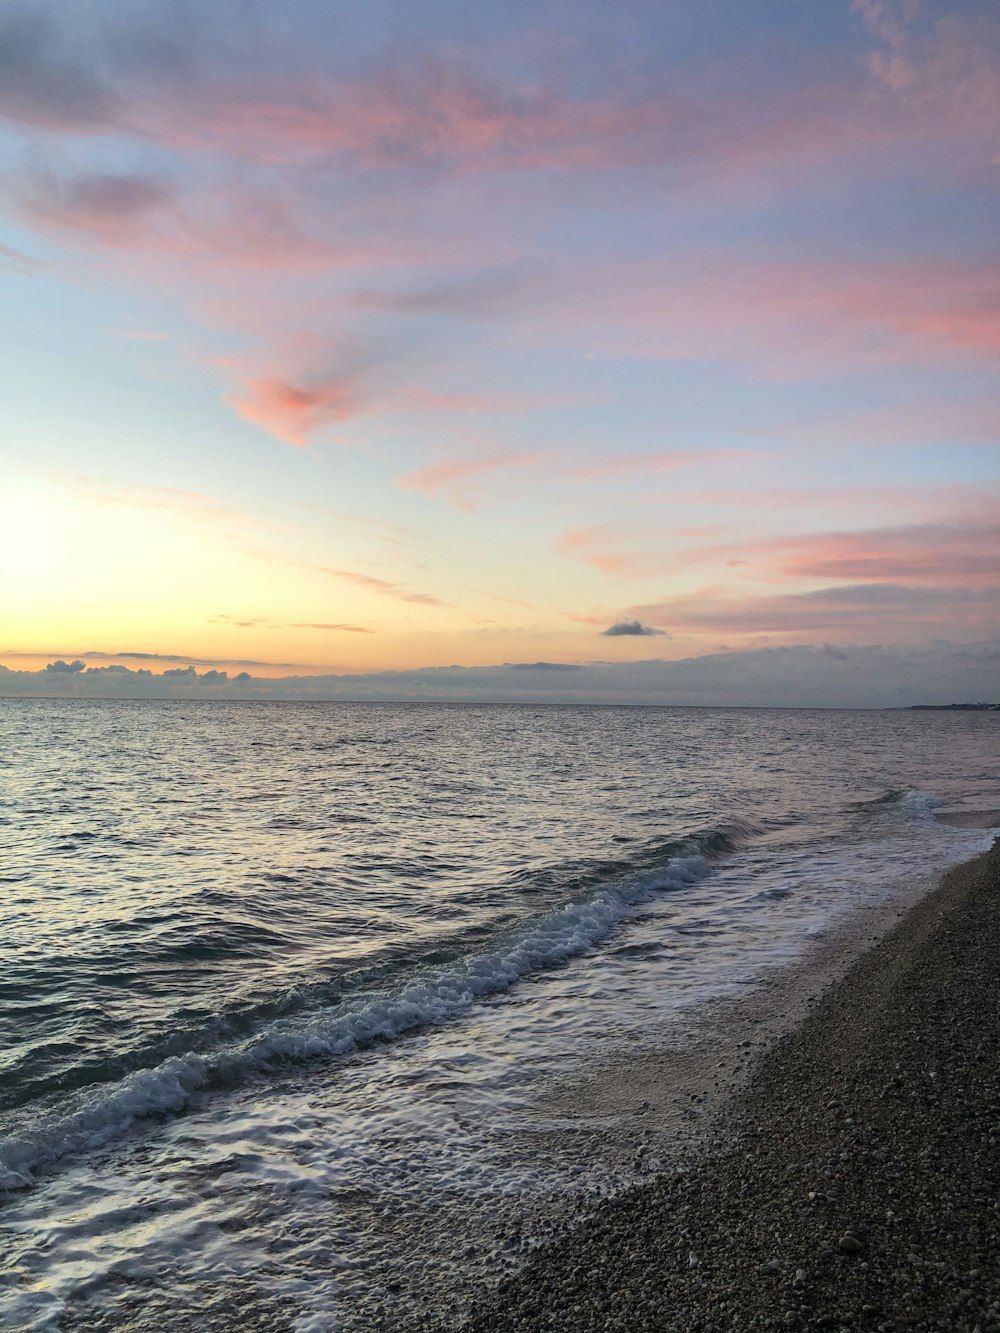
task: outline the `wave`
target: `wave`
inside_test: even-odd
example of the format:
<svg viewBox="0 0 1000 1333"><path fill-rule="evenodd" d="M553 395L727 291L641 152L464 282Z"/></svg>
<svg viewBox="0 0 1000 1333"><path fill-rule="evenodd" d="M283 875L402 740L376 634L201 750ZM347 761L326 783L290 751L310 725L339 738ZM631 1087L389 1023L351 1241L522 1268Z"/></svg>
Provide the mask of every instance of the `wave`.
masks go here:
<svg viewBox="0 0 1000 1333"><path fill-rule="evenodd" d="M99 1147L124 1134L140 1119L183 1111L197 1094L274 1072L286 1064L342 1057L379 1042L388 1042L424 1026L443 1023L457 1017L481 999L508 990L522 978L564 962L594 947L636 908L664 892L685 887L708 874L712 860L733 849L749 832L748 828L713 830L689 839L648 849L639 862L614 880L506 933L487 951L475 953L438 968L427 968L397 990L356 994L352 999L276 1020L243 1041L209 1053L189 1052L127 1075L112 1085L103 1085L69 1113L51 1115L0 1144L0 1191L31 1186L35 1171L62 1158Z"/></svg>
<svg viewBox="0 0 1000 1333"><path fill-rule="evenodd" d="M909 816L919 819L925 819L933 817L934 813L943 803L942 799L933 793L914 789L905 791L902 795L898 803L901 809Z"/></svg>
<svg viewBox="0 0 1000 1333"><path fill-rule="evenodd" d="M909 817L920 819L926 819L932 817L936 809L943 804L942 798L933 793L913 788L889 789L877 797L856 802L850 807L855 810L875 812L888 808L896 808Z"/></svg>
<svg viewBox="0 0 1000 1333"><path fill-rule="evenodd" d="M522 923L528 911L543 912L546 904L577 901L638 872L651 872L694 846L704 857L722 857L740 848L764 830L764 825L733 819L724 827L709 829L683 840L653 840L631 850L626 860L589 858L541 869L534 866L513 874L508 885L517 889L522 911L506 911L492 920L450 929L444 934L400 947L389 944L344 969L270 983L264 970L260 983L227 1001L193 1010L186 1008L159 1017L154 1031L117 1031L88 1059L70 1042L60 1042L57 1062L45 1044L27 1050L8 1067L0 1091L0 1116L41 1103L51 1106L54 1099L80 1098L97 1089L178 1058L193 1055L208 1058L222 1047L235 1048L265 1028L309 1011L328 1010L360 992L382 992L396 984L403 969L410 975L460 961ZM199 895L200 916L179 911L106 925L112 937L105 951L84 960L89 973L76 978L76 985L101 987L110 978L130 978L139 959L143 968L181 965L193 958L244 957L255 972L293 938L269 927L231 917L228 927L211 891ZM163 926L154 939L135 944L129 937L145 923ZM65 974L74 960L60 957L58 971ZM46 979L38 977L32 987L44 991ZM540 899L537 908L527 906L535 897ZM267 906L256 901L262 916ZM372 936L372 922L363 923Z"/></svg>

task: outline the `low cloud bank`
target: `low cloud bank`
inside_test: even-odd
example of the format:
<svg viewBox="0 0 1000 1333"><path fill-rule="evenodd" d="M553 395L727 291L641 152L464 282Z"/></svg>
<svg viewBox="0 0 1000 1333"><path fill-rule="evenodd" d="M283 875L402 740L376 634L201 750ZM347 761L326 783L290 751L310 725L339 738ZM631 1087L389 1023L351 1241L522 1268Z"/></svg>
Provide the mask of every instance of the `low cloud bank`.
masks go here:
<svg viewBox="0 0 1000 1333"><path fill-rule="evenodd" d="M199 673L192 664L159 672L117 664L93 667L60 661L31 672L0 667L0 696L160 699L358 700L452 702L598 703L741 706L866 707L996 700L1000 675L1000 640L967 644L936 642L926 646L800 646L714 654L677 661L592 662L587 664L511 663L486 667L436 667L405 671L264 678L242 671L233 676L215 667Z"/></svg>
<svg viewBox="0 0 1000 1333"><path fill-rule="evenodd" d="M601 632L604 637L636 636L666 636L666 631L642 624L639 620L634 619L617 622Z"/></svg>

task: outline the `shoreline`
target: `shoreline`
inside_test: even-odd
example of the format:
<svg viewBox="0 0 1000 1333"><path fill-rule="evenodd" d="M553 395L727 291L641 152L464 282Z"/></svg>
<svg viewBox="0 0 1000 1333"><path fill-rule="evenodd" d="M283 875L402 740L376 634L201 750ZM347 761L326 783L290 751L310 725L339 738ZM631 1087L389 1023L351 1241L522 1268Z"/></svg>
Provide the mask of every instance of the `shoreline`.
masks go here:
<svg viewBox="0 0 1000 1333"><path fill-rule="evenodd" d="M952 871L900 915L900 920L861 954L830 956L828 969L811 975L811 996L793 984L794 1009L756 1064L721 1069L704 1131L688 1138L688 1162L621 1191L528 1258L523 1268L469 1306L468 1333L508 1330L660 1330L681 1333L775 1329L948 1329L1000 1331L1000 856L1000 842ZM630 1085L595 1074L591 1095L602 1086L633 1098L658 1080L655 1058ZM775 1035L764 1020L764 1040Z"/></svg>
<svg viewBox="0 0 1000 1333"><path fill-rule="evenodd" d="M877 942L889 934L908 913L941 884L941 874L915 880L903 891L892 891L882 898L852 906L823 926L797 958L777 961L738 990L697 1001L690 1009L690 1027L684 1016L677 1016L674 1034L599 1065L584 1077L561 1081L537 1097L532 1110L568 1121L610 1117L621 1123L633 1118L642 1124L646 1137L659 1139L663 1157L675 1161L685 1160L712 1141L716 1126L729 1122L734 1102L753 1075L760 1061L777 1041L803 1021L820 998ZM1000 825L1000 811L942 820L965 828L981 828L984 816Z"/></svg>

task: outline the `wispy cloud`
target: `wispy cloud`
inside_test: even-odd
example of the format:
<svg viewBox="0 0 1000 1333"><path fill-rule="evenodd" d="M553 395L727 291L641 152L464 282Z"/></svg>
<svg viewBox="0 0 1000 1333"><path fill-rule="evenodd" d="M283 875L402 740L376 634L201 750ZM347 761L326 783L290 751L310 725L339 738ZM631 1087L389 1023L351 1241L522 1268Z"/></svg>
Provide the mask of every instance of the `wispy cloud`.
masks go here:
<svg viewBox="0 0 1000 1333"><path fill-rule="evenodd" d="M806 591L747 596L710 588L694 594L670 598L629 608L638 616L669 625L674 633L716 634L731 637L776 636L780 641L795 642L819 633L837 636L842 642L879 632L907 638L964 634L1000 626L1000 589L909 585L890 583L861 583L825 587Z"/></svg>
<svg viewBox="0 0 1000 1333"><path fill-rule="evenodd" d="M576 343L612 354L687 361L722 360L746 367L759 377L778 382L817 378L914 362L931 363L970 359L991 362L1000 350L1000 266L989 256L975 262L937 258L878 261L836 258L776 258L765 253L690 252L665 258L620 261L591 271L584 286L570 272L549 275L533 300L533 316L553 333L572 331ZM666 454L663 465L670 466L675 455Z"/></svg>
<svg viewBox="0 0 1000 1333"><path fill-rule="evenodd" d="M34 171L13 179L7 189L22 217L39 229L86 234L103 244L128 248L141 245L151 238L156 221L171 211L173 200L172 192L166 183L147 174L133 173L88 172L70 176L60 176L50 172Z"/></svg>
<svg viewBox="0 0 1000 1333"><path fill-rule="evenodd" d="M622 536L614 525L595 525L575 528L562 533L556 540L555 549L560 553L583 561L604 573L625 576L635 576L647 572L654 572L662 567L663 557L659 551L650 554L611 548L619 545Z"/></svg>
<svg viewBox="0 0 1000 1333"><path fill-rule="evenodd" d="M371 634L376 633L373 629L346 623L334 622L290 622L258 617L254 618L243 618L220 614L210 618L211 623L222 623L234 628L249 629L285 630L290 629L310 629L341 632Z"/></svg>
<svg viewBox="0 0 1000 1333"><path fill-rule="evenodd" d="M457 508L468 511L476 510L477 503L468 493L464 486L469 480L502 470L528 465L536 461L534 455L477 458L431 464L417 469L399 478L398 485L405 490L416 491L428 496L433 496L442 493Z"/></svg>
<svg viewBox="0 0 1000 1333"><path fill-rule="evenodd" d="M25 275L33 275L44 270L47 266L44 261L26 254L11 246L0 243L0 267Z"/></svg>
<svg viewBox="0 0 1000 1333"><path fill-rule="evenodd" d="M241 541L251 532L267 526L256 516L206 492L167 486L112 485L90 476L57 474L56 478L60 487L76 500L86 505L113 510L148 511L160 516L173 526L184 529L197 528L212 538Z"/></svg>
<svg viewBox="0 0 1000 1333"><path fill-rule="evenodd" d="M749 522L686 529L658 519L605 523L568 530L557 538L556 550L607 574L628 578L738 570L742 580L776 584L807 580L980 584L1000 581L1000 540L996 492L988 487L925 488L851 487L808 490L798 488L694 490L668 497L676 503L740 509ZM921 520L867 528L830 528L831 523L862 511L872 515L919 513ZM768 525L823 522L822 531L801 530L761 536L755 519L762 514ZM689 542L703 534L715 540Z"/></svg>
<svg viewBox="0 0 1000 1333"><path fill-rule="evenodd" d="M60 24L44 6L7 8L0 37L3 74L0 114L33 128L75 135L124 133L184 152L213 150L270 167L340 158L362 167L443 173L524 170L571 171L638 161L709 171L776 176L890 151L922 136L931 143L984 139L990 127L982 113L996 82L988 51L995 24L956 13L933 25L910 23L904 7L869 0L855 7L872 38L866 60L808 83L773 76L768 90L746 86L743 50L722 59L717 80L700 86L665 61L661 77L622 77L623 51L600 51L611 74L599 80L597 54L577 50L581 76L572 89L532 60L531 78L503 77L494 43L469 37L460 52L440 41L366 62L367 69L347 73L320 57L324 32L303 12L275 31L260 17L246 17L235 41L220 11L200 10L184 31L175 23L167 39L155 18L97 12L85 43L77 25ZM507 43L530 59L532 33L514 24Z"/></svg>
<svg viewBox="0 0 1000 1333"><path fill-rule="evenodd" d="M885 581L910 584L951 584L1000 587L1000 525L968 525L924 524L858 533L819 534L776 541L763 548L776 559L782 573L802 578Z"/></svg>
<svg viewBox="0 0 1000 1333"><path fill-rule="evenodd" d="M884 170L887 163L980 180L992 171L1000 112L996 64L989 55L998 25L956 15L933 25L908 23L905 10L866 0L853 23L871 42L866 65L853 57L817 69L804 51L801 70L760 85L744 52L724 52L713 69L692 77L667 61L658 75L640 52L625 45L612 60L578 49L572 80L553 65L534 25L509 31L520 69L514 75L487 39L470 36L460 49L436 39L329 59L328 30L319 10L273 25L264 11L245 18L236 37L222 12L204 7L165 33L163 17L98 5L71 15L47 5L9 7L0 18L0 117L43 137L31 169L12 173L7 195L34 228L113 250L129 279L164 288L195 312L230 310L230 331L248 337L251 311L262 355L231 401L242 417L295 446L366 411L424 408L430 412L520 410L516 392L399 390L413 378L401 372L386 386L362 386L352 368L309 370L270 359L281 339L336 326L338 338L375 318L400 324L468 319L562 347L595 346L608 358L718 359L777 381L912 362L995 358L999 345L996 263L932 255L858 260L851 253L799 256L724 243L698 252L656 247L626 261L566 247L540 261L538 235L554 235L585 199L606 211L636 188L666 214L692 191L728 182L737 205L786 186L793 196L816 172ZM516 173L529 217L511 209L503 192L480 181ZM275 293L276 274L290 279L305 269L315 275L319 293ZM403 336L392 347L404 373L414 348ZM634 454L616 468L673 466ZM520 408L540 408L524 393Z"/></svg>
<svg viewBox="0 0 1000 1333"><path fill-rule="evenodd" d="M966 392L959 397L914 400L912 396L901 402L874 408L845 408L792 420L771 433L810 446L836 444L851 445L861 443L869 447L917 443L1000 445L1000 398L993 396L976 396Z"/></svg>
<svg viewBox="0 0 1000 1333"><path fill-rule="evenodd" d="M317 572L330 577L405 603L441 608L450 606L452 604L429 593L411 590L404 585L359 571L320 565L315 565L311 567Z"/></svg>
<svg viewBox="0 0 1000 1333"><path fill-rule="evenodd" d="M288 627L298 629L313 629L317 630L369 634L376 632L370 628L340 623L310 622L290 622Z"/></svg>
<svg viewBox="0 0 1000 1333"><path fill-rule="evenodd" d="M699 563L733 561L752 567L758 577L778 581L793 579L908 584L981 586L1000 585L1000 526L995 521L918 523L853 531L790 534L690 549L685 558Z"/></svg>

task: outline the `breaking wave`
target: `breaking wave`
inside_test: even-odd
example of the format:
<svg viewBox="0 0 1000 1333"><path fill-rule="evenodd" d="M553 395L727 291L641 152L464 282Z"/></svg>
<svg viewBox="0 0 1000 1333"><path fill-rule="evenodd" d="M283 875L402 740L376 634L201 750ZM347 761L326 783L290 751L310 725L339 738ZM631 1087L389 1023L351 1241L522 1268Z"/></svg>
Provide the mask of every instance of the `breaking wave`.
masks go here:
<svg viewBox="0 0 1000 1333"><path fill-rule="evenodd" d="M338 1058L380 1042L390 1042L421 1027L450 1021L480 1000L510 989L522 978L564 962L600 944L627 915L656 896L691 884L708 874L713 859L726 854L751 833L749 826L717 830L648 851L630 871L506 933L488 950L463 957L444 967L423 969L399 988L368 993L269 1023L249 1038L209 1053L188 1053L131 1073L116 1082L90 1090L71 1112L50 1115L0 1143L0 1189L10 1190L32 1185L35 1169L100 1146L125 1134L138 1120L183 1111L200 1092L233 1085L293 1063Z"/></svg>
<svg viewBox="0 0 1000 1333"><path fill-rule="evenodd" d="M876 798L856 802L852 808L861 811L877 812L889 808L894 808L913 818L922 819L930 818L943 803L942 799L934 793L913 788L889 789Z"/></svg>

